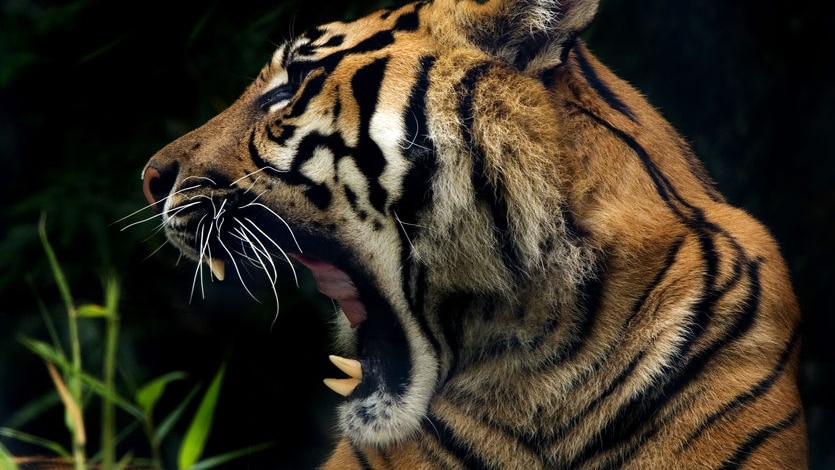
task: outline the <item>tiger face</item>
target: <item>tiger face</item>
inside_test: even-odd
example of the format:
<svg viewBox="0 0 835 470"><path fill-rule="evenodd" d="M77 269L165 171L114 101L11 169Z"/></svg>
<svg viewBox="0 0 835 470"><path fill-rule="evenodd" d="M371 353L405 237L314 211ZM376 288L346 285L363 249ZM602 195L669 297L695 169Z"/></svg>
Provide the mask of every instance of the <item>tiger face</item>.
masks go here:
<svg viewBox="0 0 835 470"><path fill-rule="evenodd" d="M330 387L346 396L339 418L347 444L336 451L334 465L372 461L372 449L386 449L388 462L423 462L428 468L529 463L524 468L593 465L624 461L624 444L634 464L703 453L700 438L709 443L739 423L713 417L708 404L687 409L703 392L719 405L755 388L757 377L778 371L768 390L745 406L770 408L772 390L787 402L786 428L803 432L792 375L795 366L797 309L779 254L765 231L748 216L724 203L681 138L637 93L597 62L577 38L597 11L596 0L434 0L379 12L352 22L324 24L280 46L254 82L230 108L155 154L144 169L144 195L162 214L167 239L188 257L209 265L219 278L253 262L275 284L278 262L308 267L320 291L339 303L339 355L333 361L351 377L329 380ZM727 379L746 348L755 348L763 359L745 362L751 378L728 386ZM734 435L723 457L744 446L745 435ZM769 423L759 418L745 421L754 434Z"/></svg>

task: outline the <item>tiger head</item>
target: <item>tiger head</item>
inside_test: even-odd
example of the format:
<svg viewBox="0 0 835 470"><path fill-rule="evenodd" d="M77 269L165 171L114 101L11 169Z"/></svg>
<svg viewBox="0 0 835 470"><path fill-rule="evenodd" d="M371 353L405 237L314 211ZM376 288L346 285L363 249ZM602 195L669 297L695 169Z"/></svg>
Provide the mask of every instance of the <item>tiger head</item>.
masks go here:
<svg viewBox="0 0 835 470"><path fill-rule="evenodd" d="M547 276L566 293L586 275L582 247L570 234L564 190L570 174L560 154L560 133L545 82L557 72L572 42L593 17L597 1L504 1L481 2L438 0L382 11L350 23L327 23L280 46L256 80L230 108L153 155L144 171L145 196L162 211L167 238L189 258L238 273L242 263L253 262L271 273L273 263L296 261L312 270L320 291L339 302L345 352L361 362L362 380L349 393L342 411L343 428L358 442L382 444L402 439L418 427L433 395L456 369L478 362L478 352L495 327L491 322L484 337L472 336L483 319L469 313L477 302L504 316L525 295L532 278Z"/></svg>
<svg viewBox="0 0 835 470"><path fill-rule="evenodd" d="M309 267L320 291L339 303L340 355L336 360L353 378L330 381L347 398L340 411L341 427L352 443L379 447L405 441L422 427L435 398L443 391L466 403L468 389L495 394L496 407L512 399L531 410L542 409L541 398L568 400L560 387L591 377L592 365L569 366L547 385L527 386L525 377L579 354L579 341L587 341L582 352L629 362L628 355L611 353L615 341L644 346L643 336L623 334L644 317L629 313L660 274L668 275L679 251L696 260L699 248L734 250L739 244L709 223L700 207L723 204L680 138L637 93L598 64L578 38L597 11L597 0L434 0L378 12L349 23L337 22L319 26L279 47L252 85L226 111L157 152L144 168L144 193L161 212L168 240L191 259L211 266L215 272L240 273L244 263L255 263L274 282L278 262ZM660 360L659 371L671 371L673 351L684 340L672 339L669 347L636 355ZM747 265L708 259L706 271ZM664 380L660 372L641 372L647 384ZM683 269L681 279L692 279L694 270ZM667 291L685 292L688 281ZM673 307L683 312L694 300ZM665 337L666 329L645 334ZM507 388L497 389L498 375Z"/></svg>

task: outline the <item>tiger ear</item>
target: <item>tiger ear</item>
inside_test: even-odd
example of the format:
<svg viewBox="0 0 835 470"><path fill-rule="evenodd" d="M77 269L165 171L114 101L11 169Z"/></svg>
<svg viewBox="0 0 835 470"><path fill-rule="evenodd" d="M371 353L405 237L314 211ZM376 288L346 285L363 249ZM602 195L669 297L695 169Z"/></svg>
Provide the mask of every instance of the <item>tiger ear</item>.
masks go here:
<svg viewBox="0 0 835 470"><path fill-rule="evenodd" d="M597 11L599 0L440 0L451 7L456 29L465 36L465 40L491 55L528 74L538 75L562 62L565 54L575 39L591 22Z"/></svg>

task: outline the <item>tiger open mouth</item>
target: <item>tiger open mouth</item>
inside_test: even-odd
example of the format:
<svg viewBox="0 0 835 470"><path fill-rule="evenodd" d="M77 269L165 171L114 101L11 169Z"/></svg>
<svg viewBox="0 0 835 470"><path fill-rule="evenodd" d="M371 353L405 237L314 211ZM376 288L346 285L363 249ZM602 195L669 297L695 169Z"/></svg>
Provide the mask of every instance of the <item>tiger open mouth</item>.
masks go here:
<svg viewBox="0 0 835 470"><path fill-rule="evenodd" d="M376 391L394 398L403 393L409 382L410 360L409 346L404 332L397 321L390 305L379 292L368 275L339 250L330 250L329 260L306 253L287 252L287 256L311 271L318 290L335 302L355 335L354 351L346 353L356 358L349 358L338 355L329 355L331 362L349 377L324 379L325 385L335 392L352 400L367 398ZM227 259L222 258L204 257L204 261L215 277L221 280L225 278ZM323 245L321 241L313 245Z"/></svg>

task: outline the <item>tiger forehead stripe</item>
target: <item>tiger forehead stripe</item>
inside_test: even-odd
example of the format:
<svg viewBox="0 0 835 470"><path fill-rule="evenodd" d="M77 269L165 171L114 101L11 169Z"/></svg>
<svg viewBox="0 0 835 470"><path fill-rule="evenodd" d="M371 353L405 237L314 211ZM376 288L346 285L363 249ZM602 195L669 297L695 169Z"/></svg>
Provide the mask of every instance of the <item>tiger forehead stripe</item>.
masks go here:
<svg viewBox="0 0 835 470"><path fill-rule="evenodd" d="M264 90L269 90L283 85L288 83L288 75L286 69L287 62L289 54L287 44L283 44L273 55L269 67L270 71L272 74Z"/></svg>

